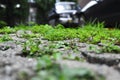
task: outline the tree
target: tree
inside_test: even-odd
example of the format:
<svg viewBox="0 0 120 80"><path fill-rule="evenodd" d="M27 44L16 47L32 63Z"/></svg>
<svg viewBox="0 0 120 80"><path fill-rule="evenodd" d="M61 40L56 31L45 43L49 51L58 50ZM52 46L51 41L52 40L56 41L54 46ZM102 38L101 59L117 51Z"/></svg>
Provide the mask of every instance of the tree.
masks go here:
<svg viewBox="0 0 120 80"><path fill-rule="evenodd" d="M2 14L2 16L0 16L0 18L0 19L4 21L10 26L14 26L16 24L20 23L25 22L27 16L28 10L28 1L26 0L0 0L0 6L1 12L0 10L0 15Z"/></svg>
<svg viewBox="0 0 120 80"><path fill-rule="evenodd" d="M47 19L48 11L50 11L53 6L54 6L55 0L34 0L36 1L37 9L37 22L40 23L44 24L47 23Z"/></svg>

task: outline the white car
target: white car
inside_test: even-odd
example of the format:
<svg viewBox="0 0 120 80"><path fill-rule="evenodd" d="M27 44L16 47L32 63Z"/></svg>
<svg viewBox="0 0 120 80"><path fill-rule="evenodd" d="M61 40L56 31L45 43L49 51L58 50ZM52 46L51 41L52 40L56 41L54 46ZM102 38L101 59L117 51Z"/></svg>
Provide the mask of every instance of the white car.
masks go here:
<svg viewBox="0 0 120 80"><path fill-rule="evenodd" d="M49 20L49 24L53 25L53 26L57 24L62 24L66 26L78 25L80 20L79 19L79 15L77 15L78 11L79 13L81 9L75 2L59 2L55 3L55 6L49 14L49 18L48 16Z"/></svg>

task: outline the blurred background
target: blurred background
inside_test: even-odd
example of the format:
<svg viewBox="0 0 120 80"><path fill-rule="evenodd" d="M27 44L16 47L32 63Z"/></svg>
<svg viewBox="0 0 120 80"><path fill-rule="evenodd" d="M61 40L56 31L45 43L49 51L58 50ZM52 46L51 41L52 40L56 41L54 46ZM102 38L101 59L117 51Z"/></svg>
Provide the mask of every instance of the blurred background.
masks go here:
<svg viewBox="0 0 120 80"><path fill-rule="evenodd" d="M47 22L47 17L48 13L52 7L53 7L55 2L64 1L73 1L80 4L82 8L88 1L91 1L89 0L0 0L0 27L3 26L13 26L21 24L30 24L34 23L39 24L46 24Z"/></svg>

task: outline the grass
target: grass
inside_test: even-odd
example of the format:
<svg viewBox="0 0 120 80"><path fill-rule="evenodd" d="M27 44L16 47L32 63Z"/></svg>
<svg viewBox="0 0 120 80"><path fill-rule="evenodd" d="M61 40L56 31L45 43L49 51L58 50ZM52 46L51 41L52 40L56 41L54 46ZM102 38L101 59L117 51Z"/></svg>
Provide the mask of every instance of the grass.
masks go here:
<svg viewBox="0 0 120 80"><path fill-rule="evenodd" d="M6 34L15 33L19 30L23 30L23 31L27 30L32 32L32 34L23 33L22 36L22 38L30 39L31 38L36 38L36 37L38 38L42 36L43 38L44 36L44 39L51 41L56 41L67 40L71 39L78 38L80 42L92 44L96 44L101 43L107 45L113 45L109 48L108 48L110 46L107 46L103 47L102 51L105 52L112 52L116 51L118 53L120 52L119 50L120 40L120 36L119 38L120 32L120 30L118 29L113 29L111 30L107 28L104 28L104 25L101 23L97 23L99 24L93 24L95 25L89 24L85 25L85 27L84 28L78 27L80 28L65 28L61 25L60 24L58 25L54 28L51 26L47 25L43 25L27 26L21 25L13 28L7 27L3 27L5 28L0 29L0 33L2 34ZM10 35L6 35L0 38L0 42L7 41L7 40L11 40L12 39L8 36ZM111 49L109 50L107 49Z"/></svg>
<svg viewBox="0 0 120 80"><path fill-rule="evenodd" d="M118 29L111 29L113 30L106 28L103 27L105 26L101 23L97 23L99 24L93 24L95 25L89 24L85 25L85 27L84 28L78 27L80 28L65 28L61 25L60 24L58 25L54 28L51 26L47 25L43 25L27 26L21 25L13 28L7 27L3 27L5 28L0 29L0 33L3 34L8 34L17 32L19 30L24 30L22 31L29 30L33 33L31 34L24 33L23 32L22 37L27 39L32 38L36 38L36 37L38 38L42 36L43 36L45 40L46 39L50 41L54 41L67 40L77 38L81 41L80 42L86 43L95 44L101 43L107 45L112 45L109 49L108 47L110 46L107 46L103 47L102 51L105 52L114 52L114 51L118 53L120 52L119 50L119 46L117 45L120 45L120 39L119 34L120 36L120 30ZM0 42L7 41L7 40L11 40L12 39L8 36L10 35L6 35L0 38Z"/></svg>

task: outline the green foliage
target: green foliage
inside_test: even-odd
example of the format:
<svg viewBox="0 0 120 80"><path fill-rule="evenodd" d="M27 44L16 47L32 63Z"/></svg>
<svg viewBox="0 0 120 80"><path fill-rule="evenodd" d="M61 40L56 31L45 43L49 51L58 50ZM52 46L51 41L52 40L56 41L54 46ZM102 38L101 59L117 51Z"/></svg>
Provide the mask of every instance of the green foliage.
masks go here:
<svg viewBox="0 0 120 80"><path fill-rule="evenodd" d="M120 53L120 47L116 45L112 44L108 44L104 46L99 50L102 52L115 53Z"/></svg>
<svg viewBox="0 0 120 80"><path fill-rule="evenodd" d="M61 24L57 25L54 29L52 26L46 25L42 25L26 26L22 25L20 26L14 27L16 28L5 27L1 29L0 28L0 33L5 34L14 33L18 30L29 30L33 33L31 34L23 34L23 38L30 39L28 38L33 38L37 37L38 38L42 36L44 39L52 41L68 40L71 39L78 38L80 42L82 42L96 44L100 43L105 44L111 44L105 47L108 48L108 46L112 46L112 49L113 49L113 46L120 45L120 39L119 34L120 36L120 30L116 29L109 30L108 28L103 28L103 24L97 23L99 24L91 25L93 24L89 24L82 28L64 28L64 26L60 25ZM71 48L75 48L75 47L74 45L73 47L71 43ZM112 52L116 50L109 50L111 51L108 52L112 51ZM118 52L120 51L118 50L117 50ZM103 51L105 50L104 48ZM117 49L116 47L115 49ZM69 45L70 47L70 44Z"/></svg>
<svg viewBox="0 0 120 80"><path fill-rule="evenodd" d="M62 24L58 24L58 25L54 27L58 29L63 28L61 29L65 28Z"/></svg>
<svg viewBox="0 0 120 80"><path fill-rule="evenodd" d="M8 34L6 34L1 37L0 38L0 42L10 41L13 40Z"/></svg>
<svg viewBox="0 0 120 80"><path fill-rule="evenodd" d="M51 10L54 5L55 1L56 0L34 0L36 1L37 9L37 22L40 23L46 23L47 21L48 12ZM43 17L44 17L44 18L43 19Z"/></svg>
<svg viewBox="0 0 120 80"><path fill-rule="evenodd" d="M2 28L8 25L7 24L7 23L3 21L0 21L0 28Z"/></svg>
<svg viewBox="0 0 120 80"><path fill-rule="evenodd" d="M28 16L28 0L11 0L13 1L9 0L0 0L0 4L4 5L6 7L0 7L0 20L2 20L6 22L7 24L7 25L11 26L16 25L21 23L25 23L26 20ZM19 7L15 7L18 5L21 5Z"/></svg>
<svg viewBox="0 0 120 80"><path fill-rule="evenodd" d="M47 11L52 7L55 2L55 0L35 0L38 5L43 11ZM41 3L42 3L42 4L41 5Z"/></svg>
<svg viewBox="0 0 120 80"><path fill-rule="evenodd" d="M7 27L2 27L4 28L0 29L0 34L8 34L16 32L17 31L13 28Z"/></svg>
<svg viewBox="0 0 120 80"><path fill-rule="evenodd" d="M42 48L39 47L41 43L41 41L39 40L35 40L31 39L29 40L24 43L23 44L23 55L28 56L36 57L40 57L44 55L49 55L55 59L59 59L57 58L61 56L59 52L54 49L58 49L54 47L56 47L56 46L51 44L46 46L42 46L44 47Z"/></svg>
<svg viewBox="0 0 120 80"><path fill-rule="evenodd" d="M26 41L23 45L23 51L24 55L31 56L37 55L38 57L39 49L39 44L42 42L39 41L30 40Z"/></svg>

